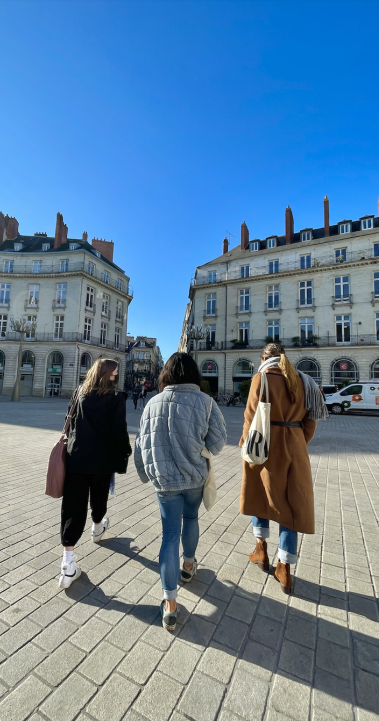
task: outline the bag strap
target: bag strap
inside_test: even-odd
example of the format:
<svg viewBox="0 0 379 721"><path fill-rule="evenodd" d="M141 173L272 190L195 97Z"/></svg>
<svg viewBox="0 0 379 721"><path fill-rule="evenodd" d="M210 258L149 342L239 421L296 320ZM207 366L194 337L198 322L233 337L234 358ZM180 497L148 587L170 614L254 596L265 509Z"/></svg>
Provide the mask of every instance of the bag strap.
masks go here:
<svg viewBox="0 0 379 721"><path fill-rule="evenodd" d="M261 385L260 389L259 402L261 402L262 401L263 391L265 391L266 397L266 402L269 403L269 394L267 376L264 370L261 374Z"/></svg>
<svg viewBox="0 0 379 721"><path fill-rule="evenodd" d="M82 386L78 386L74 399L70 407L67 415L65 421L64 426L62 432L63 435L67 435L67 432L69 428L79 397Z"/></svg>

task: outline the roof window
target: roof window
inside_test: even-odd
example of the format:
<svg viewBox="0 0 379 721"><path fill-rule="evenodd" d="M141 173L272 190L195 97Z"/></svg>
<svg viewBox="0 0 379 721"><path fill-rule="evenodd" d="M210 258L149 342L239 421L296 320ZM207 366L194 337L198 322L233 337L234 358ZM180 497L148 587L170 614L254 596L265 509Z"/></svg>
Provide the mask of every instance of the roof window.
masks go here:
<svg viewBox="0 0 379 721"><path fill-rule="evenodd" d="M369 217L362 218L360 219L361 225L361 230L363 230L370 229L374 227L373 222L373 216Z"/></svg>
<svg viewBox="0 0 379 721"><path fill-rule="evenodd" d="M343 221L343 222L339 224L339 230L340 234L344 234L352 232L351 231L351 222L349 221Z"/></svg>
<svg viewBox="0 0 379 721"><path fill-rule="evenodd" d="M269 248L275 248L277 244L277 238L275 237L270 237L266 239L266 247Z"/></svg>
<svg viewBox="0 0 379 721"><path fill-rule="evenodd" d="M250 251L258 251L259 249L259 241L252 241L250 244Z"/></svg>
<svg viewBox="0 0 379 721"><path fill-rule="evenodd" d="M69 245L69 249L72 250L74 250L80 247L81 246L77 243L70 243Z"/></svg>
<svg viewBox="0 0 379 721"><path fill-rule="evenodd" d="M101 258L101 253L97 250L93 249L94 254L99 258Z"/></svg>
<svg viewBox="0 0 379 721"><path fill-rule="evenodd" d="M48 251L50 248L50 243L43 243L42 246L42 251Z"/></svg>
<svg viewBox="0 0 379 721"><path fill-rule="evenodd" d="M14 251L18 251L22 250L23 246L22 243L14 243Z"/></svg>
<svg viewBox="0 0 379 721"><path fill-rule="evenodd" d="M312 230L310 229L306 229L302 231L301 232L300 236L302 242L306 241L310 241L312 238Z"/></svg>

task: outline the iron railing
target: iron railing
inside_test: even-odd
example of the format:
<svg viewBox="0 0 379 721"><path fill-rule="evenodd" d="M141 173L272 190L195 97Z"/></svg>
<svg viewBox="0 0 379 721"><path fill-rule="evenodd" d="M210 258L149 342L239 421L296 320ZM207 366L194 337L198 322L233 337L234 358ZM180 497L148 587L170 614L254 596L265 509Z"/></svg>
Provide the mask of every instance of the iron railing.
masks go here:
<svg viewBox="0 0 379 721"><path fill-rule="evenodd" d="M118 351L122 352L126 352L126 346L123 344L117 344L114 342L107 340L104 343L100 342L100 338L91 336L88 340L83 333L66 333L64 332L61 338L57 338L54 333L37 333L31 338L26 340L37 342L64 343L65 342L78 342ZM15 332L7 332L4 336L0 336L0 341L20 341L20 334Z"/></svg>
<svg viewBox="0 0 379 721"><path fill-rule="evenodd" d="M33 266L31 262L26 261L23 263L15 263L11 272L0 268L0 276L19 275L30 275L34 277L42 276L48 274L67 275L74 272L83 272L87 275L101 281L127 295L133 297L133 291L131 286L126 280L119 283L118 280L105 276L104 273L94 269L88 270L88 262L70 263L67 270L61 270L59 263L55 262L48 263L44 260L40 271L33 270ZM117 273L116 269L114 272Z"/></svg>
<svg viewBox="0 0 379 721"><path fill-rule="evenodd" d="M379 337L375 334L350 335L350 341L339 341L336 336L329 335L329 336L318 337L311 341L301 339L297 341L292 338L283 338L279 341L287 348L302 348L331 347L346 347L355 345L364 346L379 346ZM211 347L219 350L240 349L259 349L264 347L269 341L267 336L267 339L252 339L247 342L229 341L223 341ZM199 350L204 350L199 345Z"/></svg>

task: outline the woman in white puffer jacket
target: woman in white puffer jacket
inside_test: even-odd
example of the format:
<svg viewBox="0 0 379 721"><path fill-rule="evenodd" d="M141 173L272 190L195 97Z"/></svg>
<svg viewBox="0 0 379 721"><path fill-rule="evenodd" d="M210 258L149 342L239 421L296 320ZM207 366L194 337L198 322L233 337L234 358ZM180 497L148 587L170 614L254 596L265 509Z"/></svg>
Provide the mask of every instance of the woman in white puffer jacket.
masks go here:
<svg viewBox="0 0 379 721"><path fill-rule="evenodd" d="M202 499L204 484L208 474L208 463L201 453L205 446L213 455L219 454L226 442L226 428L224 418L215 402L199 389L202 379L197 365L190 355L183 353L174 353L165 365L158 380L160 392L150 400L142 415L139 435L136 440L134 459L139 476L143 482L151 481L156 489L162 520L163 536L159 559L163 593L161 608L163 626L170 630L175 629L177 614L177 585L179 574L179 543L182 536L183 556L182 581L189 582L196 572L195 554L199 536L198 512Z"/></svg>

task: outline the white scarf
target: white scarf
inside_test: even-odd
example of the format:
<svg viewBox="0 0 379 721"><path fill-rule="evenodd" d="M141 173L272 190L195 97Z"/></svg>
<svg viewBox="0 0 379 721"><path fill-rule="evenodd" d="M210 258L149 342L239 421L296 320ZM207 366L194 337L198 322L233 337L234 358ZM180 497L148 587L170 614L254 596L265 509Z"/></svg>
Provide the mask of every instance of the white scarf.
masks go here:
<svg viewBox="0 0 379 721"><path fill-rule="evenodd" d="M297 371L301 378L304 386L305 398L305 407L308 411L309 418L317 421L327 419L329 416L321 391L313 379L308 375L300 371ZM260 365L257 372L264 372L267 368L279 366L280 356L274 356L269 358Z"/></svg>

